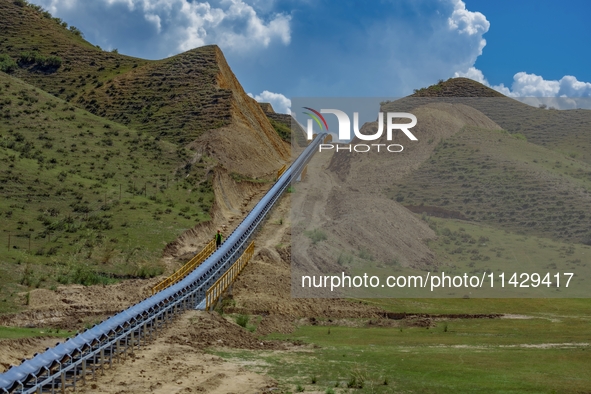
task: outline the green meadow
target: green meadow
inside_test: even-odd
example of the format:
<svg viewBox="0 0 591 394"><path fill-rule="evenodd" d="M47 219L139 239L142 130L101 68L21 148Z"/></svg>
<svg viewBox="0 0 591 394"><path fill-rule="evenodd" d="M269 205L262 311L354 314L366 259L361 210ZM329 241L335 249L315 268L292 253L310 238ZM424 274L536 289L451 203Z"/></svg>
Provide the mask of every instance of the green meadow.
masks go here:
<svg viewBox="0 0 591 394"><path fill-rule="evenodd" d="M72 336L73 332L66 330L55 329L47 328L32 328L10 327L4 327L0 326L0 341L4 339L17 339L24 338L45 337L49 337L66 338Z"/></svg>
<svg viewBox="0 0 591 394"><path fill-rule="evenodd" d="M411 296L434 297L424 289L405 292L401 298L350 298L351 301L381 308L388 312L424 315L406 320L390 320L368 324L368 320L330 321L318 319L318 325L301 325L291 334L272 334L265 339L285 340L303 344L285 352L233 350L211 350L216 354L277 379L281 392L352 393L587 393L591 384L591 300L585 297L588 287L583 279L590 274L588 260L591 247L538 236L521 234L467 221L421 216L439 236L428 243L441 264L430 268L434 273L443 272L453 275L511 272L575 272L572 284L582 298L550 298L546 295L565 297L568 290L552 286L545 295L532 288L525 290L525 294L535 298L519 298L510 289L469 293L464 289L444 291L441 298L407 298ZM426 275L426 270L412 270L395 260L383 262L373 258L370 250L352 250L339 256L338 262L353 275L371 274L384 278L389 275ZM445 315L505 315L501 318L446 318ZM378 297L392 290L373 289L365 296Z"/></svg>
<svg viewBox="0 0 591 394"><path fill-rule="evenodd" d="M244 351L214 351L219 355L229 360L237 361L256 371L268 374L278 380L283 392L359 393L586 393L591 385L589 366L591 362L591 304L590 300L504 299L500 300L416 299L398 300L383 299L363 301L377 304L388 310L429 313L471 313L502 312L514 314L511 319L435 319L429 328L412 326L401 320L395 327L360 326L359 322L352 322L353 327L317 325L303 325L290 335L274 334L267 339L297 341L314 346L301 346L286 352Z"/></svg>

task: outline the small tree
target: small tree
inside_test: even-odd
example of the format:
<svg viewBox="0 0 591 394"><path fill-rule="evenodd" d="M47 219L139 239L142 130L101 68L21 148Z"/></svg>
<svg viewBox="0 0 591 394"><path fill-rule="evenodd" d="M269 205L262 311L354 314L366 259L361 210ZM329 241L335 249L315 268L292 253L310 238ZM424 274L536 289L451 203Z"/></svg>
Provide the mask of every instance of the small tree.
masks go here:
<svg viewBox="0 0 591 394"><path fill-rule="evenodd" d="M83 37L84 37L83 33L76 27L74 26L70 26L69 29L71 32L78 36Z"/></svg>

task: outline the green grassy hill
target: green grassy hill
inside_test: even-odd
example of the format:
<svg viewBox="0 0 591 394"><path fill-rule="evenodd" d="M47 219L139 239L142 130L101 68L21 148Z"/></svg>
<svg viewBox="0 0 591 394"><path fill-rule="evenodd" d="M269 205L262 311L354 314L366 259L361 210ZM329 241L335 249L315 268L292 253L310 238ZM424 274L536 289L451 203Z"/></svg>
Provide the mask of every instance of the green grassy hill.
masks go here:
<svg viewBox="0 0 591 394"><path fill-rule="evenodd" d="M0 171L0 233L2 237L0 252L0 301L6 300L17 290L69 282L94 283L107 277L150 276L160 274L163 270L155 263L166 243L172 241L185 230L208 218L214 197L208 174L216 161L205 156L192 165L187 161L190 152L176 145L93 115L8 75L0 72L0 161L2 165Z"/></svg>
<svg viewBox="0 0 591 394"><path fill-rule="evenodd" d="M66 100L72 100L82 92L90 90L118 75L152 62L102 50L86 41L78 29L69 27L58 18L53 18L49 12L43 11L40 7L28 4L24 1L0 0L0 12L2 16L0 24L0 53L11 57L19 65L11 74L39 88ZM44 65L51 56L60 60L51 66Z"/></svg>
<svg viewBox="0 0 591 394"><path fill-rule="evenodd" d="M13 75L35 86L86 109L94 114L177 143L189 143L204 131L217 128L229 123L230 90L218 88L216 78L219 72L219 65L215 46L202 47L164 60L149 61L105 51L85 41L81 35L66 28L60 20L34 6L20 6L9 0L0 0L0 13L4 16L0 33L0 54L7 55L19 65L12 71ZM57 67L43 67L34 57L46 59L51 56L57 57L61 64Z"/></svg>
<svg viewBox="0 0 591 394"><path fill-rule="evenodd" d="M164 268L157 263L165 246L188 229L209 219L214 200L213 181L215 171L249 179L274 173L288 156L287 144L283 143L257 103L246 95L217 46L201 47L164 60L150 61L104 51L84 40L80 32L42 9L23 0L0 0L0 163L0 240L0 312L15 309L15 293L34 287L51 287L61 283L105 283L117 278L148 277L161 274Z"/></svg>
<svg viewBox="0 0 591 394"><path fill-rule="evenodd" d="M478 110L502 127L503 132L466 128L461 132L440 141L430 158L424 162L417 171L410 174L387 190L388 195L418 214L424 212L434 216L474 221L521 234L528 234L570 242L591 244L591 140L587 136L591 123L591 110L552 110L532 107L507 97L477 82L464 78L454 78L423 89L416 90L414 95L396 101L382 103L382 111L406 110L411 111L418 106L436 102L443 102L468 105Z"/></svg>
<svg viewBox="0 0 591 394"><path fill-rule="evenodd" d="M503 98L505 96L497 91L486 86L471 79L462 77L458 78L451 78L446 81L440 80L438 84L432 85L426 88L415 89L413 94L408 97L414 98L423 97L421 98L438 97L458 98L463 97L490 97Z"/></svg>
<svg viewBox="0 0 591 394"><path fill-rule="evenodd" d="M37 6L30 5L25 1L0 0L0 57L0 63L13 64L5 71L41 89L73 103L97 115L175 143L188 144L205 132L229 125L236 119L255 119L254 123L249 126L265 133L273 129L258 106L253 105L254 100L247 97L229 68L220 49L214 45L197 48L163 60L151 61L105 51L84 40L78 28L67 28L65 23Z"/></svg>
<svg viewBox="0 0 591 394"><path fill-rule="evenodd" d="M457 218L492 225L518 233L591 244L590 216L591 208L591 165L529 142L503 131L495 131L465 128L464 130L440 142L432 156L415 171L389 189L387 195L418 213L425 212L434 216Z"/></svg>
<svg viewBox="0 0 591 394"><path fill-rule="evenodd" d="M215 46L205 46L133 69L124 74L115 76L104 84L92 86L82 92L75 102L95 114L177 143L189 143L206 131L228 125L231 121L232 89L219 89L218 82L220 49Z"/></svg>

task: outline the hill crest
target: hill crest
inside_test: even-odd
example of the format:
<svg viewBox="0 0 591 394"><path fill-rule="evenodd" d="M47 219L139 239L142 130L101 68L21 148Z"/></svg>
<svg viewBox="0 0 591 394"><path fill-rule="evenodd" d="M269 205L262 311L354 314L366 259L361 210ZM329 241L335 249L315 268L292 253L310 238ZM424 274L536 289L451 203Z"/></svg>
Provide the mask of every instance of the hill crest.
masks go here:
<svg viewBox="0 0 591 394"><path fill-rule="evenodd" d="M469 78L459 77L457 78L451 78L446 81L441 80L437 83L426 88L415 89L413 94L409 97L507 97L497 91Z"/></svg>

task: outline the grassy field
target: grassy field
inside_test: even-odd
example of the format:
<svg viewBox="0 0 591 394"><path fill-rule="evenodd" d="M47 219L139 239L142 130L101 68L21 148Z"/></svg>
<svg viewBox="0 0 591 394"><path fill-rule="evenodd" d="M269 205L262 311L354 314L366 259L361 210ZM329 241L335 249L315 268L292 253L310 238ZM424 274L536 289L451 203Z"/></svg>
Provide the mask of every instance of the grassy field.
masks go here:
<svg viewBox="0 0 591 394"><path fill-rule="evenodd" d="M285 335L273 334L268 339L294 340L312 344L316 346L286 353L275 353L251 351L215 351L224 358L243 363L256 371L267 373L278 380L284 392L309 391L343 393L451 393L586 393L591 385L588 367L591 362L591 334L589 310L591 303L587 300L435 300L369 300L387 309L435 313L463 313L491 311L525 314L530 318L512 319L454 319L437 321L435 327L373 327L301 326L293 334Z"/></svg>
<svg viewBox="0 0 591 394"><path fill-rule="evenodd" d="M439 270L445 270L455 274L466 272L472 274L479 274L485 272L528 272L549 273L553 275L564 272L572 272L574 276L569 286L574 291L570 296L590 296L586 290L590 287L584 280L591 276L591 265L588 260L591 255L591 246L558 241L529 235L517 234L483 225L479 225L458 220L428 218L431 227L435 228L439 235L438 239L428 243L430 247L444 264ZM559 290L564 293L568 290L563 289L551 289L555 293Z"/></svg>
<svg viewBox="0 0 591 394"><path fill-rule="evenodd" d="M193 164L188 163L190 152L171 143L90 114L6 74L0 73L0 161L2 165L0 172L0 215L3 219L0 224L0 312L14 311L19 307L11 302L17 292L37 287L51 287L59 283L105 283L117 278L154 276L163 272L156 262L164 246L197 223L210 219L209 212L214 198L211 181L206 175L215 163L205 156Z"/></svg>
<svg viewBox="0 0 591 394"><path fill-rule="evenodd" d="M267 339L298 341L312 345L285 352L270 352L235 350L211 350L216 354L277 379L281 392L355 393L589 393L591 376L588 371L591 360L591 298L463 298L463 291L445 295L452 298L358 298L351 301L379 307L388 312L431 315L505 315L505 318L461 318L431 317L429 327L419 326L411 320L390 321L394 326L378 327L359 320L329 322L325 319L318 319L318 325L302 325L292 334L271 334ZM435 218L424 215L424 219L439 236L428 244L443 264L437 269L453 274L524 270L541 270L553 272L575 271L577 284L586 294L588 288L583 279L589 277L588 257L591 253L591 247L547 238L518 234L483 224L472 223L462 220ZM354 274L368 272L382 276L417 273L390 262L374 261L369 250L351 251L342 262Z"/></svg>
<svg viewBox="0 0 591 394"><path fill-rule="evenodd" d="M292 334L271 334L268 339L299 341L312 345L287 352L270 352L235 350L211 350L226 359L238 362L255 371L268 374L278 380L282 392L361 393L588 393L591 381L588 369L591 364L591 298L463 298L463 291L445 295L452 298L357 298L350 301L379 307L388 312L431 315L505 315L505 318L459 318L431 317L429 327L420 327L411 320L390 321L394 326L378 327L359 320L329 322L325 319L318 319L318 325L302 325ZM529 235L521 235L483 224L471 223L463 220L434 218L423 214L423 218L439 236L428 244L443 264L437 269L453 274L524 270L542 270L554 272L573 271L581 288L586 289L583 279L589 276L588 257L591 253L591 247ZM372 258L370 250L350 251L343 263L353 274L399 275L414 273L392 262L380 262Z"/></svg>
<svg viewBox="0 0 591 394"><path fill-rule="evenodd" d="M73 335L73 332L65 330L55 329L31 328L9 327L4 327L0 326L0 340L5 339L18 339L22 338L43 337L49 337L47 336L62 338L67 338Z"/></svg>

